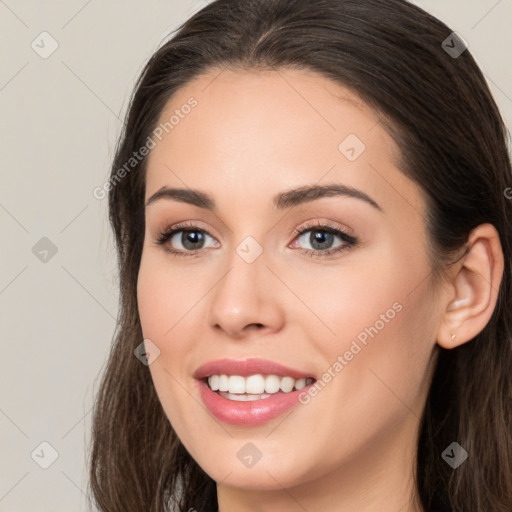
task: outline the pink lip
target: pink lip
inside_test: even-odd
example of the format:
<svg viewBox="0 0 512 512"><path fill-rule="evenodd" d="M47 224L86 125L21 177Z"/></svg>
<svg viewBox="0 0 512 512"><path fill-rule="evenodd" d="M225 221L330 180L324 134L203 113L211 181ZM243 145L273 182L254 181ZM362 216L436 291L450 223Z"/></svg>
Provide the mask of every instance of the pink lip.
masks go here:
<svg viewBox="0 0 512 512"><path fill-rule="evenodd" d="M254 374L289 376L296 379L305 378L315 378L311 375L270 361L259 359L250 359L242 361L224 359L209 362L198 368L194 374L199 386L199 393L208 410L219 420L229 424L247 426L262 424L280 415L293 406L299 403L299 394L307 391L315 382L301 389L287 393L279 392L270 397L258 400L240 402L227 399L210 389L205 378L214 374L221 374L247 376Z"/></svg>
<svg viewBox="0 0 512 512"><path fill-rule="evenodd" d="M197 379L201 379L216 374L221 374L245 376L256 374L285 376L289 376L295 379L306 378L315 378L314 376L286 366L267 360L255 358L243 360L222 359L211 361L199 367L195 372L193 376Z"/></svg>
<svg viewBox="0 0 512 512"><path fill-rule="evenodd" d="M216 418L225 423L234 425L249 426L262 424L280 415L293 406L299 403L298 398L300 393L306 392L314 383L301 389L288 393L278 392L270 397L258 400L241 402L234 401L224 398L217 393L211 390L205 381L199 380L198 382L201 398L208 409Z"/></svg>

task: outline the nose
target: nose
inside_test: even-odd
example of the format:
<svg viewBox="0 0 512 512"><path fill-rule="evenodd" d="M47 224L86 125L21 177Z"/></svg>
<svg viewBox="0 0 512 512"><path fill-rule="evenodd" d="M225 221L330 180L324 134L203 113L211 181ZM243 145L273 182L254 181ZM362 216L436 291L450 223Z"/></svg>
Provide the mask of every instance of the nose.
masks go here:
<svg viewBox="0 0 512 512"><path fill-rule="evenodd" d="M282 328L284 317L283 305L280 300L281 294L277 292L283 285L268 267L264 252L255 260L250 263L246 261L235 252L229 262L230 264L228 269L210 294L209 317L209 325L214 329L221 331L227 336L237 339L247 337L251 332L255 332L258 336L278 331Z"/></svg>

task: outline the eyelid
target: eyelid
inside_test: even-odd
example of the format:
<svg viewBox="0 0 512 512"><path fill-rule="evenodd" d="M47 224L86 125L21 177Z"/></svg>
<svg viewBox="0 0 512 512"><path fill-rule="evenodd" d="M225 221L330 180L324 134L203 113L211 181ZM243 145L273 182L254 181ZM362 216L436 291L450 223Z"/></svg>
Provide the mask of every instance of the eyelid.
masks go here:
<svg viewBox="0 0 512 512"><path fill-rule="evenodd" d="M353 230L347 226L342 226L327 219L317 219L313 221L308 221L300 226L294 229L293 235L297 235L302 233L305 231L317 229L320 230L325 230L325 228L332 229L333 231L340 232L352 238L356 238L355 234Z"/></svg>
<svg viewBox="0 0 512 512"><path fill-rule="evenodd" d="M180 230L187 230L202 231L215 238L220 238L210 232L214 231L210 227L206 227L204 223L198 220L193 219L191 220L177 222L170 224L166 223L161 227L157 226L156 231L159 233L163 233Z"/></svg>

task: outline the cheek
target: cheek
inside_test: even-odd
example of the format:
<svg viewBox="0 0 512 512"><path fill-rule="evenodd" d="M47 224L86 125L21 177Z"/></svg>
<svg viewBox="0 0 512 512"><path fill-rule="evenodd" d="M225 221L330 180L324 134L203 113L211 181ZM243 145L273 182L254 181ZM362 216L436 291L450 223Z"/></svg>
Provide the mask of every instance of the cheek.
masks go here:
<svg viewBox="0 0 512 512"><path fill-rule="evenodd" d="M334 403L342 404L343 413L333 413L332 425L351 418L350 424L360 426L347 432L348 438L353 437L354 442L363 437L370 439L376 432L391 429L406 417L420 417L428 389L429 368L435 339L433 324L429 319L430 299L426 285L420 285L412 293L407 286L388 283L387 293L374 293L363 301L359 310L353 305L349 306L355 320L330 355L330 360L334 362L338 356L342 355L342 365L338 367L341 377L337 378L332 390ZM370 422L360 423L362 417L372 418ZM338 322L338 329L343 333L343 325Z"/></svg>
<svg viewBox="0 0 512 512"><path fill-rule="evenodd" d="M165 257L154 253L143 253L137 283L137 293L138 309L143 333L146 338L151 338L167 340L172 336L173 330L179 320L185 316L197 299L197 293L191 285L194 281L192 272L174 269L166 264Z"/></svg>
<svg viewBox="0 0 512 512"><path fill-rule="evenodd" d="M138 275L137 286L137 301L139 316L144 337L150 339L156 334L159 323L160 310L162 309L162 291L157 287L158 283L158 267L152 265L144 249L142 256Z"/></svg>
<svg viewBox="0 0 512 512"><path fill-rule="evenodd" d="M335 403L343 404L343 413L358 419L371 411L384 422L388 413L390 419L393 414L407 412L406 404L418 413L426 387L426 374L435 342L435 319L431 313L432 307L428 286L428 264L417 257L413 258L397 244L402 250L388 249L372 255L367 264L353 265L348 273L345 268L333 274L329 280L317 281L321 286L313 287L314 277L309 276L306 284L308 305L322 321L323 325L311 315L309 326L316 325L316 336L311 329L308 339L313 341L316 354L322 354L323 368L322 380L330 382L319 394L330 395ZM332 424L340 424L339 409L331 409Z"/></svg>
<svg viewBox="0 0 512 512"><path fill-rule="evenodd" d="M416 279L420 280L421 270L405 266L404 258L388 246L381 245L377 248L356 254L345 262L341 261L339 267L310 269L301 273L293 279L297 286L297 294L312 313L304 316L303 325L315 326L316 330L309 333L308 339L317 344L316 348L333 355L350 348L350 341L358 337L363 342L372 338L368 330L375 333L375 326L379 332L386 330L400 314L399 310ZM397 280L398 269L407 269Z"/></svg>
<svg viewBox="0 0 512 512"><path fill-rule="evenodd" d="M194 272L170 266L166 256L153 251L143 252L137 283L137 296L139 317L144 338L149 339L159 348L160 354L149 367L158 395L167 415L173 424L186 416L186 407L190 402L189 392L183 390L183 385L190 386L190 368L186 365L192 346L184 340L190 339L197 325L197 311L200 306L199 301L205 291L200 285L200 280L194 278Z"/></svg>
<svg viewBox="0 0 512 512"><path fill-rule="evenodd" d="M184 420L187 416L187 408L190 404L190 395L182 389L187 377L181 362L185 360L188 347L181 343L173 343L180 331L183 327L179 320L186 314L186 306L189 302L183 298L182 289L179 277L171 272L166 272L165 264L160 259L158 255L143 252L137 283L137 298L139 315L143 334L145 339L149 339L160 349L160 355L148 366L154 384L155 390L167 417L175 430L179 432L189 432L193 436L195 427L188 423L184 425Z"/></svg>

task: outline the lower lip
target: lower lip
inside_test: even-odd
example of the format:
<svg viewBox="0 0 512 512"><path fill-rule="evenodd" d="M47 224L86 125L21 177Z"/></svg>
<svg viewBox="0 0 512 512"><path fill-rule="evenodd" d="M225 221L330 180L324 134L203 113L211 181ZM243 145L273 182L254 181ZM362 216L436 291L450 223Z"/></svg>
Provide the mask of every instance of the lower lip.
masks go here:
<svg viewBox="0 0 512 512"><path fill-rule="evenodd" d="M299 394L305 391L316 382L310 384L302 389L287 393L277 393L267 398L251 401L235 401L224 398L210 389L207 383L202 380L198 380L199 384L201 397L208 410L218 419L228 424L249 426L262 424L282 414L290 408L299 403L298 398Z"/></svg>

